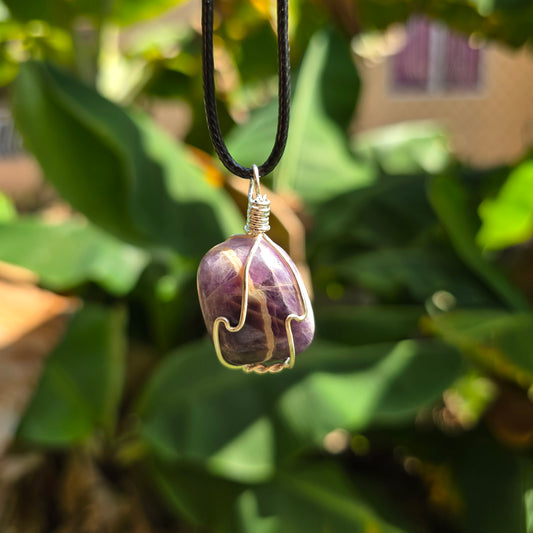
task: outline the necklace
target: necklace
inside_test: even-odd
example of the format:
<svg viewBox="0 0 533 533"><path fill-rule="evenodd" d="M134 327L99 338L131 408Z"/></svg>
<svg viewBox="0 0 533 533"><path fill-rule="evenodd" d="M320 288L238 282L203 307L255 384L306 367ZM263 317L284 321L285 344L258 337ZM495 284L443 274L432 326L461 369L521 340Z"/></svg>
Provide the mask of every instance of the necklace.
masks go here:
<svg viewBox="0 0 533 533"><path fill-rule="evenodd" d="M200 262L197 280L199 299L205 323L214 345L219 361L228 368L241 368L247 372L272 373L294 367L295 355L308 347L314 335L314 317L308 294L297 268L287 253L265 234L269 229L270 202L265 194L261 194L260 179L274 169L283 155L288 135L290 100L290 66L288 32L288 0L277 0L279 101L277 134L271 153L262 165L249 168L240 165L233 159L224 142L219 124L215 94L213 46L213 0L202 0L203 65L204 95L207 123L215 151L226 168L235 175L250 180L245 234L233 236L210 250Z"/></svg>

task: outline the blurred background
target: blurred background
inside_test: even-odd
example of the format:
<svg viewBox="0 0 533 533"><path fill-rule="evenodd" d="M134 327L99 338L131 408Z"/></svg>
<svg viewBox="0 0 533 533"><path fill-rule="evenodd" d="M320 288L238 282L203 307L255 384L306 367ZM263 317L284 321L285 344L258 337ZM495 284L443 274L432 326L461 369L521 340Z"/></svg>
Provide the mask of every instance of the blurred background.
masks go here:
<svg viewBox="0 0 533 533"><path fill-rule="evenodd" d="M213 155L204 117L201 72L200 2L173 0L2 0L0 10L0 531L8 533L301 533L533 533L533 131L533 4L527 0L290 0L290 22L293 88L290 137L282 163L266 181L273 208L271 236L288 250L304 274L313 294L318 335L293 370L274 376L247 375L220 367L206 334L196 295L196 267L206 250L242 229L248 184L227 174ZM217 1L215 51L219 112L231 152L241 164L261 163L272 148L277 118L275 2L264 0Z"/></svg>

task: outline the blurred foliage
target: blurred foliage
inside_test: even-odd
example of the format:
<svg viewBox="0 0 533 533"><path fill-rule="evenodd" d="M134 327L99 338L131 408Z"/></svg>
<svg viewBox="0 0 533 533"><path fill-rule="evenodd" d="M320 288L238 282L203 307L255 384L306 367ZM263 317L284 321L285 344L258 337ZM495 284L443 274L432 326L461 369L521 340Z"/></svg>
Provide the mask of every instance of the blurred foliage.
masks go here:
<svg viewBox="0 0 533 533"><path fill-rule="evenodd" d="M405 20L414 12L423 13L432 18L443 20L450 26L462 32L469 34L474 34L478 37L503 42L513 47L519 47L525 44L531 44L532 35L530 30L529 23L533 14L533 5L527 0L432 0L421 2L414 0L365 0L358 2L352 1L356 6L361 26L366 29L374 28L383 29L392 23Z"/></svg>
<svg viewBox="0 0 533 533"><path fill-rule="evenodd" d="M352 55L351 38L356 31L382 29L420 10L474 36L520 46L530 40L531 3L517 0L403 2L388 0L290 2L294 81L291 132L285 156L269 183L278 193L296 200L308 226L307 257L313 277L318 338L292 371L276 376L245 375L221 368L205 335L195 289L195 269L203 253L242 226L241 214L225 188L211 151L202 108L200 37L187 8L146 26L143 21L181 3L176 0L56 1L5 0L0 25L0 84L11 83L12 109L26 144L60 198L75 211L63 221L52 223L38 213L16 213L9 199L0 196L0 260L32 270L43 287L79 298L82 303L61 342L49 356L35 394L20 421L12 454L37 453L42 459L27 478L45 480L39 499L47 507L31 530L19 523L5 525L16 531L200 531L253 533L320 532L441 532L526 533L531 531L533 482L531 393L533 381L531 290L519 282L530 275L531 201L532 161L527 157L507 169L472 170L454 159L443 131L429 123L400 124L353 137L348 130L357 107L361 82ZM216 47L220 110L231 151L244 165L262 160L272 146L276 120L275 43L270 2L241 0L219 3ZM185 104L190 114L183 142L168 138L145 112L160 97ZM13 507L27 514L32 488L21 482ZM64 492L63 479L77 479Z"/></svg>
<svg viewBox="0 0 533 533"><path fill-rule="evenodd" d="M41 221L28 216L17 220L4 220L0 225L0 255L4 261L22 266L38 274L41 285L54 290L62 291L77 287L88 282L98 283L104 290L114 295L124 295L132 290L150 259L150 255L143 250L116 239L86 221L70 221L59 224L45 224Z"/></svg>
<svg viewBox="0 0 533 533"><path fill-rule="evenodd" d="M26 412L18 431L21 439L47 446L68 446L85 440L93 434L95 427L100 427L110 432L114 431L124 378L124 354L125 350L124 327L124 313L116 309L87 304L74 318L61 344L49 358L38 388Z"/></svg>
<svg viewBox="0 0 533 533"><path fill-rule="evenodd" d="M533 234L533 223L532 216L533 200L531 183L533 179L533 162L525 161L515 168L499 191L497 198L485 198L479 207L479 214L482 221L482 226L478 234L478 241L481 246L488 249L497 250L521 243L529 239Z"/></svg>
<svg viewBox="0 0 533 533"><path fill-rule="evenodd" d="M27 144L39 161L48 178L62 195L77 209L105 229L127 240L141 244L168 246L185 255L199 254L208 247L215 245L226 233L239 229L239 218L234 207L220 191L210 186L191 156L161 133L145 117L128 114L79 82L53 69L34 62L27 62L22 66L14 87L13 110L19 126ZM196 238L176 229L185 226L198 233ZM34 116L42 117L41 127L36 127ZM47 125L53 123L55 135L50 136ZM42 94L44 98L34 98L37 91Z"/></svg>

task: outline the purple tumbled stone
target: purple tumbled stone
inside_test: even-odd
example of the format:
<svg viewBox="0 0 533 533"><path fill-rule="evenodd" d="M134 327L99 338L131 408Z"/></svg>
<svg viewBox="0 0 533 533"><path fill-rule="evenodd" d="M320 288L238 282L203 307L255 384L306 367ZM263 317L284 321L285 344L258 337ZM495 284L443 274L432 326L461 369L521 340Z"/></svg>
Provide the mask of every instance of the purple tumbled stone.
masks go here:
<svg viewBox="0 0 533 533"><path fill-rule="evenodd" d="M227 317L232 327L238 323L241 310L244 266L256 238L261 240L251 261L249 272L249 293L247 316L243 328L237 332L228 332L222 323L219 328L219 336L222 355L227 362L236 365L284 360L289 356L289 347L285 324L288 314L302 315L304 310L299 297L297 280L287 263L296 271L294 263L284 251L264 236L234 235L208 252L201 261L198 272L198 290L200 303L205 322L212 339L213 325L217 317ZM312 341L314 333L314 316L306 293L302 295L308 302L308 317L303 321L292 320L291 325L296 353L305 350Z"/></svg>

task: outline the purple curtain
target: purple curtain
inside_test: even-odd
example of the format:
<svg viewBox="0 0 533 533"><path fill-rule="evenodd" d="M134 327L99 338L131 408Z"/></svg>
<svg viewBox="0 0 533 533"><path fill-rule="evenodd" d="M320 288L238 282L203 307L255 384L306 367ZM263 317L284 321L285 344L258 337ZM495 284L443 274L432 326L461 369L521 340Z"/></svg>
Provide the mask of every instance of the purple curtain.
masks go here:
<svg viewBox="0 0 533 533"><path fill-rule="evenodd" d="M407 41L405 47L394 57L393 76L393 83L395 88L402 89L423 89L427 87L429 58L429 46L430 24L427 19L420 17L414 17L409 20L406 27L406 35Z"/></svg>
<svg viewBox="0 0 533 533"><path fill-rule="evenodd" d="M460 89L477 88L479 77L479 50L470 48L467 40L464 36L453 33L449 33L446 42L446 88L453 89Z"/></svg>
<svg viewBox="0 0 533 533"><path fill-rule="evenodd" d="M444 91L459 89L474 89L478 86L479 76L479 65L480 51L470 47L465 36L447 31L441 47L430 50L430 38L432 40L431 21L422 17L412 17L406 25L406 45L393 59L393 73L392 82L395 90L417 90L422 91L427 90L430 72L430 62L443 70L433 84L437 83L436 89Z"/></svg>

